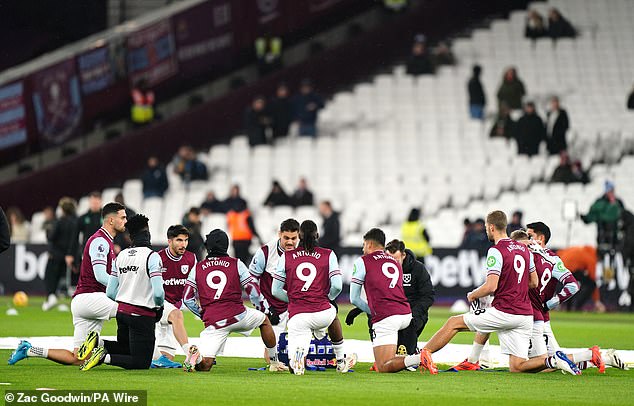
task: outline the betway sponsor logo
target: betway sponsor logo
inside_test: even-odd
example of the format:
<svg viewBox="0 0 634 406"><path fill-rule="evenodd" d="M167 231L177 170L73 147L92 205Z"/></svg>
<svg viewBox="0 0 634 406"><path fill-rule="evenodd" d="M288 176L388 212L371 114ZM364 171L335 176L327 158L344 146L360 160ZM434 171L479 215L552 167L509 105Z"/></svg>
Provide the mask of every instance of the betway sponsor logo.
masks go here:
<svg viewBox="0 0 634 406"><path fill-rule="evenodd" d="M164 280L164 285L171 286L184 286L186 281L186 279L184 278L172 278Z"/></svg>

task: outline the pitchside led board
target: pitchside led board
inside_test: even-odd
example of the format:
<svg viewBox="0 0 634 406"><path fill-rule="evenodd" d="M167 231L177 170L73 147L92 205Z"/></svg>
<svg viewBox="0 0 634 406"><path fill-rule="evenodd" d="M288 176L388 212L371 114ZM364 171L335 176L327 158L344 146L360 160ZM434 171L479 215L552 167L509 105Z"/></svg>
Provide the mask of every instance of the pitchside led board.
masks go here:
<svg viewBox="0 0 634 406"><path fill-rule="evenodd" d="M433 255L426 257L426 263L436 290L436 304L449 305L458 299L465 299L467 293L483 283L485 279L485 257L472 250L465 250L436 248ZM8 251L0 255L0 295L13 293L22 290L30 294L44 294L45 290L43 279L48 255L46 251L48 246L41 244L18 244L10 247ZM630 276L621 254L617 253L614 263L616 267L614 279L602 282L601 291L601 300L610 308L627 307L631 298L627 290L629 286ZM344 247L339 258L339 263L342 270L345 284L349 284L351 279L353 263L362 251L361 247ZM599 263L597 267L597 275L602 275L603 264Z"/></svg>

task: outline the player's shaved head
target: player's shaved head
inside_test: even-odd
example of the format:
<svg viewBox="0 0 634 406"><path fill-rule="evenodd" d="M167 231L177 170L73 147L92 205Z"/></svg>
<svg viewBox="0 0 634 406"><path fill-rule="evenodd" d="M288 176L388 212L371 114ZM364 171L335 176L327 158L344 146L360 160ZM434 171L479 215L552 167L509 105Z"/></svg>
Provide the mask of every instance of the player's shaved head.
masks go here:
<svg viewBox="0 0 634 406"><path fill-rule="evenodd" d="M506 214L502 211L496 210L489 213L486 218L486 223L489 225L493 225L497 231L505 231L508 223Z"/></svg>
<svg viewBox="0 0 634 406"><path fill-rule="evenodd" d="M528 233L524 230L520 229L512 232L510 236L511 239L517 241L526 241L530 239Z"/></svg>

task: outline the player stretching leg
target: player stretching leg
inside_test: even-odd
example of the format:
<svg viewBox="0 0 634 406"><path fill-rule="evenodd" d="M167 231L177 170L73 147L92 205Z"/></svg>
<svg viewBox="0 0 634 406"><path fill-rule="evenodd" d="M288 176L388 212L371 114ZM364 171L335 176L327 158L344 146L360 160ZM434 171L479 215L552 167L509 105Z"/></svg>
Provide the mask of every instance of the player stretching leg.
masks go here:
<svg viewBox="0 0 634 406"><path fill-rule="evenodd" d="M181 310L182 300L186 281L190 271L194 269L197 261L194 254L186 250L189 239L189 230L182 225L172 225L167 229L168 247L159 252L163 267L162 277L165 294L164 312L160 321L156 325L156 344L161 356L152 361L152 368L180 368L181 364L173 361L177 346L181 347L186 355L189 351L188 337L184 324L183 314Z"/></svg>
<svg viewBox="0 0 634 406"><path fill-rule="evenodd" d="M501 352L509 356L509 368L511 372L536 372L549 368L556 368L574 375L581 374L575 364L558 350L553 357L528 359L529 347L533 324L533 311L528 295L528 289L539 286L532 255L525 245L511 240L506 236L507 217L502 211L493 211L487 215L486 230L488 238L496 244L490 248L487 257L487 277L484 284L467 295L467 301L471 302L495 293L491 308L451 317L445 324L427 343L421 354L422 368L437 373L431 354L441 349L460 331L477 331L483 333L497 332L499 337Z"/></svg>
<svg viewBox="0 0 634 406"><path fill-rule="evenodd" d="M559 345L552 331L549 311L557 307L565 301L570 299L578 290L576 281L561 259L554 251L550 250L546 246L551 237L550 228L542 222L536 222L527 225L527 232L532 242L531 246L536 251L541 251L546 257L551 258L555 265L549 267L551 273L545 270L544 276L540 278L540 296L544 321L543 331L549 356L559 349ZM600 351L596 345L579 354L573 355L574 360L582 370L592 366L597 367L602 374L606 365L621 369L627 370L628 368L622 361L614 349ZM563 288L557 292L559 282L563 283ZM590 352L594 355L589 360ZM565 277L560 277L561 273Z"/></svg>
<svg viewBox="0 0 634 406"><path fill-rule="evenodd" d="M230 333L234 332L249 336L254 329L258 327L273 367L272 371L282 370L278 365L275 334L271 324L266 315L259 310L245 307L242 301L242 289L248 294L252 303L259 309L263 308L260 298L259 288L245 265L239 260L228 255L229 239L224 231L216 229L207 234L205 243L208 253L207 258L198 263L187 279L184 297L184 303L191 311L202 319L206 327L200 334L200 351L196 345L190 345L183 367L186 372L201 371L210 371L217 355L222 351Z"/></svg>
<svg viewBox="0 0 634 406"><path fill-rule="evenodd" d="M127 369L150 369L155 342L155 323L162 317L164 297L161 260L159 255L152 250L148 225L148 218L140 214L136 214L128 221L128 228L133 245L120 252L114 263L106 291L107 296L119 303L117 315L117 341L106 341L90 335L81 347L89 351L97 341L99 345L95 347L80 368L81 371L87 371L104 363Z"/></svg>
<svg viewBox="0 0 634 406"><path fill-rule="evenodd" d="M117 303L106 296L106 287L113 260L115 256L113 240L116 235L125 231L126 218L125 207L118 203L107 203L102 210L102 227L87 240L83 253L78 284L71 303L71 311L73 316L74 332L73 342L74 346L73 352L63 349L52 349L32 346L27 340L22 340L9 359L7 364L12 365L25 358L30 357L45 358L64 365L80 365L83 358L88 355L89 351L81 346L91 331L100 332L104 322L117 316ZM94 339L96 334L90 335Z"/></svg>
<svg viewBox="0 0 634 406"><path fill-rule="evenodd" d="M533 328L529 353L529 359L546 354L544 343L544 321L548 311L544 309L556 304L554 300L547 302L543 295L550 280L555 281L554 287L557 282L561 283L563 289L555 296L557 303L570 299L578 290L578 283L554 252L544 249L530 240L529 235L523 230L516 230L511 235L512 240L521 242L529 247L535 263L539 286L529 289L529 297L533 310ZM474 370L479 369L478 360L484 344L489 339L489 334L477 333L472 348L469 358L452 369L459 370ZM578 354L566 355L576 363L593 360L600 366L603 362L596 346L592 350ZM550 238L550 231L544 223L538 223L544 226L539 229L545 229ZM587 354L592 354L588 359ZM554 289L550 295L554 294Z"/></svg>
<svg viewBox="0 0 634 406"><path fill-rule="evenodd" d="M342 290L342 279L337 258L332 250L322 248L317 245L318 235L316 223L306 219L300 226L300 243L297 249L285 252L279 259L272 287L272 292L274 296L281 300L289 303L288 344L290 367L295 375L303 375L305 370L305 361L309 348L312 335L319 340L326 336L326 330L336 318L336 311L330 301L335 299ZM342 373L348 372L348 364L345 360L338 360L337 370ZM339 367L340 362L344 363Z"/></svg>
<svg viewBox="0 0 634 406"><path fill-rule="evenodd" d="M402 284L402 268L397 261L384 251L385 241L385 234L381 229L373 228L364 235L363 248L364 255L355 261L350 292L351 303L372 317L372 339L375 362L378 372L397 372L409 367L417 368L421 362L418 354L404 356L395 356L398 339L398 332L408 327L412 319L411 308L407 301ZM361 299L361 290L364 285L368 301Z"/></svg>

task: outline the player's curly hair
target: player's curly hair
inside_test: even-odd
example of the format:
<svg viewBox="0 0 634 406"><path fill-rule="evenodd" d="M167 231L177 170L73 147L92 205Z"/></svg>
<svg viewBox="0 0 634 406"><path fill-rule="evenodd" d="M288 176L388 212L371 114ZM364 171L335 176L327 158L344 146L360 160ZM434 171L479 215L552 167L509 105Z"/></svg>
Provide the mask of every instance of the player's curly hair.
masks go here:
<svg viewBox="0 0 634 406"><path fill-rule="evenodd" d="M129 219L126 224L126 227L129 232L131 237L139 233L144 230L148 230L148 225L149 219L145 216L141 214L136 214Z"/></svg>
<svg viewBox="0 0 634 406"><path fill-rule="evenodd" d="M308 252L312 253L318 245L318 239L319 237L317 225L313 221L309 220L306 220L301 223L299 230L300 241L299 246Z"/></svg>

